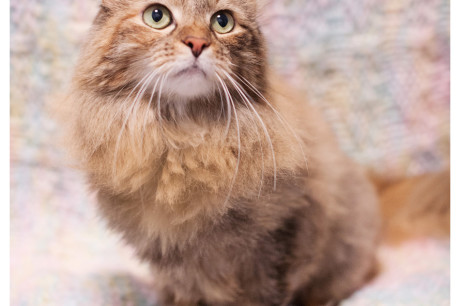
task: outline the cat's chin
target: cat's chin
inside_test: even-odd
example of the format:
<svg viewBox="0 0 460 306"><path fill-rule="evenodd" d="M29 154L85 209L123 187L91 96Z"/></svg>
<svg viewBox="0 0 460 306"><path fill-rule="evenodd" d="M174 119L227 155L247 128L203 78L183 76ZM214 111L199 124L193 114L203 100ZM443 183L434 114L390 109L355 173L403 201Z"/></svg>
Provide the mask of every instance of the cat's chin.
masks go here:
<svg viewBox="0 0 460 306"><path fill-rule="evenodd" d="M200 97L205 97L212 93L214 89L214 83L202 70L193 68L189 68L178 73L172 76L165 82L164 87L165 91L171 95L183 99L194 99Z"/></svg>

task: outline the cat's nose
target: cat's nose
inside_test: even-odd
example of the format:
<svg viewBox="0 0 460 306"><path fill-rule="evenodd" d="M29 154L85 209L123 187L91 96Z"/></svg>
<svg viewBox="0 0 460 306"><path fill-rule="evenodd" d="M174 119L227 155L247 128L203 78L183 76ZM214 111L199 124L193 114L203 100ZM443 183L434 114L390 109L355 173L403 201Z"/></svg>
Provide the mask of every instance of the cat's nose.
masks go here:
<svg viewBox="0 0 460 306"><path fill-rule="evenodd" d="M209 46L210 44L209 40L205 39L206 38L201 38L190 36L189 36L182 40L183 43L191 48L193 55L197 58L198 58L205 48Z"/></svg>

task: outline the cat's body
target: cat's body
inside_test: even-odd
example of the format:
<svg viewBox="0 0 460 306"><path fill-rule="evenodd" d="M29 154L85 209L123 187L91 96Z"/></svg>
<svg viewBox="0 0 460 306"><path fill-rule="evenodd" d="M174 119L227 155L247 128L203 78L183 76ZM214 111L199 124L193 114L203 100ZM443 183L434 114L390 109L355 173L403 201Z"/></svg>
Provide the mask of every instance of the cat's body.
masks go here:
<svg viewBox="0 0 460 306"><path fill-rule="evenodd" d="M373 189L361 171L341 153L329 129L318 113L268 74L262 38L255 19L256 3L251 1L169 1L162 3L176 19L163 29L150 29L141 19L152 3L140 1L107 0L103 3L78 67L66 114L71 133L69 138L93 189L97 192L101 211L112 228L120 232L141 258L150 263L164 305L313 305L339 301L361 286L372 270L379 225L376 201ZM235 17L235 25L231 32L215 34L207 25L215 13L228 11ZM150 59L158 71L175 61L174 67L155 74L147 73ZM191 62L194 69L182 72ZM192 16L203 16L194 21Z"/></svg>

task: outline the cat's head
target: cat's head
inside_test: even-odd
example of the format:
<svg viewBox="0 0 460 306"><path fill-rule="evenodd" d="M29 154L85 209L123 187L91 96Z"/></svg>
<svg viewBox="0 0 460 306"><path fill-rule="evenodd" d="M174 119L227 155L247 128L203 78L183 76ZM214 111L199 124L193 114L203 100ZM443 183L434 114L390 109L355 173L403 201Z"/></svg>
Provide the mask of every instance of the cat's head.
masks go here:
<svg viewBox="0 0 460 306"><path fill-rule="evenodd" d="M238 83L242 89L254 86L257 90L264 91L266 62L264 41L257 22L257 1L234 0L103 0L77 71L80 86L103 94L110 95L142 90L147 94L161 92L165 95L182 103L225 94L225 89L234 94L238 92L233 82Z"/></svg>

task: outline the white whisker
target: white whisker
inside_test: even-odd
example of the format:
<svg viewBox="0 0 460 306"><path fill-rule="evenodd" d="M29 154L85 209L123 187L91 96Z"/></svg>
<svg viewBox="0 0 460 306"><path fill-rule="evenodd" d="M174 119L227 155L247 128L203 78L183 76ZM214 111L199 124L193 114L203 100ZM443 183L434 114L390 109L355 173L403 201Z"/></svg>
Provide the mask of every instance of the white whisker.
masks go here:
<svg viewBox="0 0 460 306"><path fill-rule="evenodd" d="M134 91L141 83L144 79L148 77L148 75L145 75L137 84L131 91L128 96L121 104L120 102L120 107L117 108L117 110L113 115L112 113L112 117L108 124L107 123L105 134L106 134L111 127L113 123L122 110L123 108L123 104L129 98ZM112 97L109 103L114 103L118 96L129 83L126 83L117 93L114 97ZM138 72L134 78L138 78L137 77L139 74L139 72Z"/></svg>
<svg viewBox="0 0 460 306"><path fill-rule="evenodd" d="M237 162L235 169L234 176L233 176L228 195L226 199L225 203L229 200L234 184L236 180L239 168L241 153L241 144L240 133L238 116L236 110L236 108L233 102L233 100L227 87L220 76L216 73L216 75L220 82L223 88L223 89L226 93L226 98L228 103L231 103L235 117L235 120L237 128L238 153Z"/></svg>
<svg viewBox="0 0 460 306"><path fill-rule="evenodd" d="M148 112L150 111L151 104L160 78L157 78L157 79L153 88L150 96L149 101L146 112L145 113L143 122L142 137L141 136L142 142L142 146L141 146L143 149L143 144L145 132L145 130Z"/></svg>
<svg viewBox="0 0 460 306"><path fill-rule="evenodd" d="M279 113L263 95L260 91L245 78L236 74L237 73L232 73L243 82L257 95L266 103L275 114L280 121L286 129L290 131L296 139L301 150L306 167L306 168L308 172L308 163L306 155L304 151L301 139L284 117Z"/></svg>
<svg viewBox="0 0 460 306"><path fill-rule="evenodd" d="M224 88L222 88L224 91L226 99L227 105L227 122L225 134L227 138L228 135L231 122L231 109L232 111L229 100L230 101L229 97L231 96L228 90L228 87L226 91ZM219 77L217 73L216 72L217 77L218 77L221 84L226 87L223 82L221 78ZM222 68L218 66L217 68Z"/></svg>
<svg viewBox="0 0 460 306"><path fill-rule="evenodd" d="M273 164L274 170L274 190L276 190L277 169L276 160L274 149L272 141L265 124L260 116L257 111L244 93L244 89L242 89L240 85L227 73L224 70L224 73L233 85L245 102L253 111L256 116L260 122L264 131L266 137L269 143L272 153Z"/></svg>
<svg viewBox="0 0 460 306"><path fill-rule="evenodd" d="M252 121L255 127L255 131L256 131L259 144L259 146L261 154L261 177L258 195L259 199L261 195L264 182L265 162L264 152L262 144L261 135L260 137L259 129L257 126L256 120L254 120L254 116L252 114L251 118L251 122ZM240 96L243 100L244 104L248 110L252 111L251 110L244 99L244 98L241 93L242 92L238 92Z"/></svg>
<svg viewBox="0 0 460 306"><path fill-rule="evenodd" d="M159 91L157 99L157 119L159 123L159 127L164 139L166 139L165 135L164 137L164 132L163 121L161 113L161 101L162 91L165 79L166 79L166 73L161 79L160 84Z"/></svg>
<svg viewBox="0 0 460 306"><path fill-rule="evenodd" d="M218 119L219 121L220 119L224 113L224 104L222 94L220 87L220 86L217 85L217 88L219 92L220 100L221 103L220 104L221 107Z"/></svg>
<svg viewBox="0 0 460 306"><path fill-rule="evenodd" d="M119 147L122 135L124 131L126 126L135 106L137 103L137 99L139 96L141 90L145 87L148 80L153 76L155 72L152 72L144 77L134 88L129 95L125 100L123 103L127 100L136 88L142 83L141 89L136 96L136 97L131 104L130 108L129 108L119 132L116 143L114 151L115 151L113 161L113 166L112 171L115 175L116 171L116 168L118 156Z"/></svg>

